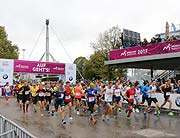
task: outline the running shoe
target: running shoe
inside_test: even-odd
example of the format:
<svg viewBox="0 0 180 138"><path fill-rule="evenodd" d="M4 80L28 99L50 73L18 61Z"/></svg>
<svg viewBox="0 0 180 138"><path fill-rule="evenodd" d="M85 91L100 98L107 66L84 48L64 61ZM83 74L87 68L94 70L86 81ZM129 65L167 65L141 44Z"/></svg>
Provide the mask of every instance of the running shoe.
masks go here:
<svg viewBox="0 0 180 138"><path fill-rule="evenodd" d="M158 110L158 114L160 114L161 113L159 108Z"/></svg>
<svg viewBox="0 0 180 138"><path fill-rule="evenodd" d="M73 117L69 116L71 117L68 119L73 120Z"/></svg>
<svg viewBox="0 0 180 138"><path fill-rule="evenodd" d="M66 124L66 121L64 120L63 119L61 124L64 125Z"/></svg>
<svg viewBox="0 0 180 138"><path fill-rule="evenodd" d="M106 118L109 122L110 118L108 115L107 116L106 114Z"/></svg>
<svg viewBox="0 0 180 138"><path fill-rule="evenodd" d="M52 111L51 114L51 116L54 116L54 111Z"/></svg>
<svg viewBox="0 0 180 138"><path fill-rule="evenodd" d="M79 113L81 112L77 111L77 115L81 114Z"/></svg>
<svg viewBox="0 0 180 138"><path fill-rule="evenodd" d="M97 110L93 112L93 114L94 116L98 114L98 111Z"/></svg>
<svg viewBox="0 0 180 138"><path fill-rule="evenodd" d="M135 112L135 109L133 107L132 112Z"/></svg>
<svg viewBox="0 0 180 138"><path fill-rule="evenodd" d="M105 115L102 115L102 121L105 121L106 117L105 119Z"/></svg>
<svg viewBox="0 0 180 138"><path fill-rule="evenodd" d="M144 110L144 116L148 115L147 114Z"/></svg>
<svg viewBox="0 0 180 138"><path fill-rule="evenodd" d="M34 107L34 112L38 112L37 111Z"/></svg>
<svg viewBox="0 0 180 138"><path fill-rule="evenodd" d="M121 112L121 108L120 107L118 111Z"/></svg>
<svg viewBox="0 0 180 138"><path fill-rule="evenodd" d="M125 117L129 120L132 118L129 116Z"/></svg>
<svg viewBox="0 0 180 138"><path fill-rule="evenodd" d="M117 119L117 117L118 116L114 115L114 119Z"/></svg>
<svg viewBox="0 0 180 138"><path fill-rule="evenodd" d="M135 112L139 113L139 109L136 109Z"/></svg>
<svg viewBox="0 0 180 138"><path fill-rule="evenodd" d="M26 113L28 113L28 109L26 109Z"/></svg>
<svg viewBox="0 0 180 138"><path fill-rule="evenodd" d="M157 116L157 112L154 112L154 115Z"/></svg>
<svg viewBox="0 0 180 138"><path fill-rule="evenodd" d="M43 114L41 114L41 117L43 117Z"/></svg>
<svg viewBox="0 0 180 138"><path fill-rule="evenodd" d="M173 116L175 114L173 112L169 112L168 114L169 116Z"/></svg>

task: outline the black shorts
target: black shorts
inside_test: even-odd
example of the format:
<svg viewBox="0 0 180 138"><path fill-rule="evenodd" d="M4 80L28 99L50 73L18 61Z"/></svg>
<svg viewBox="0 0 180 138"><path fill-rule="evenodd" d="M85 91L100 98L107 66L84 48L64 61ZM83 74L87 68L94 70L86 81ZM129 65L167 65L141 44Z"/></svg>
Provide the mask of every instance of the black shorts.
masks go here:
<svg viewBox="0 0 180 138"><path fill-rule="evenodd" d="M157 98L149 98L148 101L148 106L151 106L151 103L154 102L156 104L158 102Z"/></svg>
<svg viewBox="0 0 180 138"><path fill-rule="evenodd" d="M170 98L170 95L164 95L165 102L166 101Z"/></svg>
<svg viewBox="0 0 180 138"><path fill-rule="evenodd" d="M64 102L65 106L69 104L71 102L72 104L71 100L70 102Z"/></svg>
<svg viewBox="0 0 180 138"><path fill-rule="evenodd" d="M59 105L60 107L65 106L64 100L63 99L61 100L55 100L54 107L55 105L55 109L58 109Z"/></svg>
<svg viewBox="0 0 180 138"><path fill-rule="evenodd" d="M114 97L114 102L118 104L121 100L121 97Z"/></svg>
<svg viewBox="0 0 180 138"><path fill-rule="evenodd" d="M92 103L88 103L88 105L89 109L88 109L91 113L92 115L94 111L94 107L95 103L93 101Z"/></svg>
<svg viewBox="0 0 180 138"><path fill-rule="evenodd" d="M23 99L23 95L22 94L18 94L18 99L21 100Z"/></svg>
<svg viewBox="0 0 180 138"><path fill-rule="evenodd" d="M128 102L129 107L130 106L133 106L134 104L134 102Z"/></svg>
<svg viewBox="0 0 180 138"><path fill-rule="evenodd" d="M47 102L49 102L50 105L52 99L51 96L45 96L46 103Z"/></svg>
<svg viewBox="0 0 180 138"><path fill-rule="evenodd" d="M37 102L37 96L33 97L32 98L33 105L34 104L38 103Z"/></svg>
<svg viewBox="0 0 180 138"><path fill-rule="evenodd" d="M142 96L142 102L143 104L146 100L148 103L149 99L150 98L143 96Z"/></svg>
<svg viewBox="0 0 180 138"><path fill-rule="evenodd" d="M30 101L30 95L22 95L22 103L25 103L26 101Z"/></svg>
<svg viewBox="0 0 180 138"><path fill-rule="evenodd" d="M42 101L40 102L44 101L45 97L43 96L38 96L38 101Z"/></svg>

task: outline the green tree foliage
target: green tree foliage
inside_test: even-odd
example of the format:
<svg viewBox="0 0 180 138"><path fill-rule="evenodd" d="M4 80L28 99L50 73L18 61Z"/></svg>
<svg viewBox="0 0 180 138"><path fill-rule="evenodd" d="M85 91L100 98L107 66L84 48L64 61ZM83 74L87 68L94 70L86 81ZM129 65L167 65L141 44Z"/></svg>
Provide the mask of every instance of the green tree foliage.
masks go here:
<svg viewBox="0 0 180 138"><path fill-rule="evenodd" d="M119 68L117 65L109 66L103 63L109 59L109 52L110 50L115 48L119 48L120 42L117 36L119 36L117 30L121 30L117 27L113 27L107 31L103 32L105 33L100 33L98 38L97 41L94 42L89 45L93 48L94 52L89 58L88 60L84 60L83 64L80 62L76 62L82 58L82 57L77 58L74 63L76 63L78 68L82 74L85 79L104 79L113 80L119 77L123 77L126 76L128 70ZM119 41L116 41L117 40Z"/></svg>
<svg viewBox="0 0 180 138"><path fill-rule="evenodd" d="M76 64L77 70L77 74L76 72L77 76L77 79L82 79L82 77L83 75L84 77L85 70L85 66L88 60L84 57L79 57L75 59L74 64ZM81 76L81 75L82 75L82 76Z"/></svg>
<svg viewBox="0 0 180 138"><path fill-rule="evenodd" d="M8 40L8 36L6 32L4 27L0 26L0 58L11 59L18 59L19 51L18 47L17 46L12 44L12 42Z"/></svg>

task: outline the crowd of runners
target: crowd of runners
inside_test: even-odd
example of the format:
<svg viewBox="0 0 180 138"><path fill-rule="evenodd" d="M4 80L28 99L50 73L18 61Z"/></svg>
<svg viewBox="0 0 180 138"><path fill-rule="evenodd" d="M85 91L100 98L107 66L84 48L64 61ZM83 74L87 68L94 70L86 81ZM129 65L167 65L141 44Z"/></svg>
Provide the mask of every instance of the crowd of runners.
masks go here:
<svg viewBox="0 0 180 138"><path fill-rule="evenodd" d="M171 111L172 103L170 96L170 94L173 90L173 86L171 85L171 81L170 79L165 82L159 86L155 80L150 81L145 81L141 85L138 81L134 82L119 80L115 82L108 81L104 82L100 81L95 81L91 82L83 81L78 82L74 85L67 81L65 83L61 81L57 82L51 82L31 83L24 81L15 85L13 89L14 94L17 98L17 102L19 103L19 107L24 114L27 114L29 111L29 105L32 104L35 112L40 112L41 117L46 111L50 116L54 116L55 113L60 113L60 117L62 121L61 124L64 125L66 124L66 119L68 118L72 121L74 113L78 115L84 113L89 114L90 119L94 125L97 123L96 115L98 114L102 115L102 121L106 121L109 120L112 114L117 119L118 112L122 112L122 106L123 104L127 105L125 111L127 119L130 119L132 112L138 112L143 111L145 117L147 113L152 112L155 116L159 116L161 110L166 103L169 103L169 115L173 115L173 112ZM8 82L4 87L7 104L12 90ZM162 98L164 98L164 103L161 105L159 105L157 95L156 97L157 87L162 94ZM155 108L151 109L151 105L154 101ZM144 107L141 111L140 109L142 106L139 105L144 105L145 109ZM144 104L145 102L148 104ZM60 112L57 111L60 110Z"/></svg>

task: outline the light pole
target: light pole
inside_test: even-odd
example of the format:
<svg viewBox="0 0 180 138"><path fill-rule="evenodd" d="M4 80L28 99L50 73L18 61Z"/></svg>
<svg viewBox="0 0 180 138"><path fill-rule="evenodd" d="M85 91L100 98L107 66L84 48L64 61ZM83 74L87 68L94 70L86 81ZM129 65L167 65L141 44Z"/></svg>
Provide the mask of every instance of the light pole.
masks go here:
<svg viewBox="0 0 180 138"><path fill-rule="evenodd" d="M23 61L25 58L25 53L26 49L22 49L23 55Z"/></svg>

